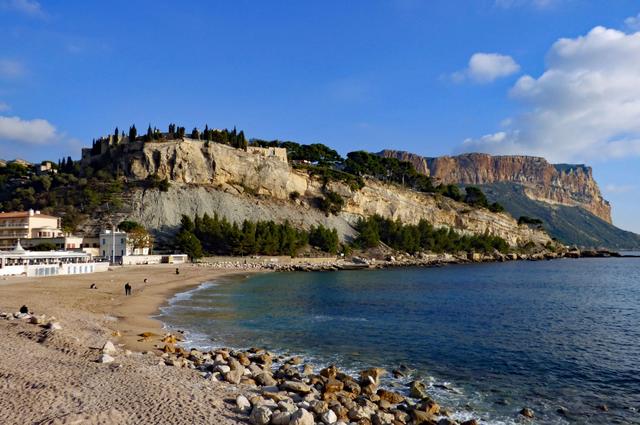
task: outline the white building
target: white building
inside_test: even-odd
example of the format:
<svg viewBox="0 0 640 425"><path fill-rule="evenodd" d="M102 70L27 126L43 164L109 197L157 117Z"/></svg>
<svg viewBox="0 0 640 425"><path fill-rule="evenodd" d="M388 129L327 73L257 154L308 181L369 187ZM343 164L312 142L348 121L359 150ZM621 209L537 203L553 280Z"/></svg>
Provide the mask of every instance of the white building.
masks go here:
<svg viewBox="0 0 640 425"><path fill-rule="evenodd" d="M108 262L95 262L90 255L82 252L54 251L42 252L30 251L24 250L18 241L14 249L10 251L0 251L0 276L10 276L14 275L33 276L48 276L78 274L90 273L108 270Z"/></svg>
<svg viewBox="0 0 640 425"><path fill-rule="evenodd" d="M123 257L135 255L149 255L150 251L150 247L135 247L127 233L117 230L115 232L111 230L105 230L99 235L100 249L100 254L102 257L111 259L111 263L121 263L123 258Z"/></svg>

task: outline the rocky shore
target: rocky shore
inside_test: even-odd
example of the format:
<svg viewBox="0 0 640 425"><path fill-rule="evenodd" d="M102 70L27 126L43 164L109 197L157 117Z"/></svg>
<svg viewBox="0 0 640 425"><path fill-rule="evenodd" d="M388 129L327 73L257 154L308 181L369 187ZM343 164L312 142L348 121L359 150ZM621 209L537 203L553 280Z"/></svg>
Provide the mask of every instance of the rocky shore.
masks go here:
<svg viewBox="0 0 640 425"><path fill-rule="evenodd" d="M422 253L414 255L403 254L387 255L382 258L354 257L347 259L328 258L324 261L304 262L304 258L295 263L283 263L267 260L257 263L249 263L242 259L230 257L226 261L202 262L196 264L205 267L212 267L220 269L226 269L286 271L331 271L346 270L379 269L397 267L430 267L459 264L485 263L515 261L540 261L567 258L601 258L622 257L619 253L607 250L586 250L573 249L556 252L547 250L531 253L501 253L496 251L492 254L486 254L471 252L462 252L453 254L445 253L440 254L428 253Z"/></svg>

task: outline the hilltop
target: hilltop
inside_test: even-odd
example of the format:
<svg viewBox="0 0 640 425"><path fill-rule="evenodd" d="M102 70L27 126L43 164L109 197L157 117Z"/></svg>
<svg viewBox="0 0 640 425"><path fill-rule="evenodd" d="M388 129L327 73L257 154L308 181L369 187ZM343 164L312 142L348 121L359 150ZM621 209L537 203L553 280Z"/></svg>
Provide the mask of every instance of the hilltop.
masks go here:
<svg viewBox="0 0 640 425"><path fill-rule="evenodd" d="M23 179L5 179L5 187L13 185L12 200L4 191L3 207L33 207L58 211L64 215L64 222L69 230L91 233L108 222L129 219L142 223L154 233L158 242L169 241L180 230L182 217L216 216L240 225L245 221L269 220L307 230L317 226L335 229L341 242L351 242L359 238L359 223L364 219L375 216L416 226L423 220L435 228L451 229L462 235L482 237L489 235L503 239L511 247L545 247L552 242L546 233L525 224L520 224L497 204L489 204L480 191L470 191L465 198L439 189L432 184L432 180L421 175L408 162L388 160L363 152L351 153L345 161L333 150L323 145L301 145L291 142L246 141L242 132L205 129L202 133L194 129L187 137L183 128L172 125L166 134L150 128L145 136L140 137L130 130L128 137L119 133L95 140L91 148L84 149L81 161L63 160L56 166L60 173Z"/></svg>
<svg viewBox="0 0 640 425"><path fill-rule="evenodd" d="M589 167L583 164L550 164L544 158L518 155L506 156L494 156L476 153L439 157L426 157L402 151L383 150L379 155L411 162L418 172L441 184L474 185L480 187L490 200L500 202L510 214L518 218L522 216L542 221L544 228L554 237L567 244L589 247L605 247L619 249L632 249L640 246L640 236L613 226L611 218L611 205L604 199Z"/></svg>

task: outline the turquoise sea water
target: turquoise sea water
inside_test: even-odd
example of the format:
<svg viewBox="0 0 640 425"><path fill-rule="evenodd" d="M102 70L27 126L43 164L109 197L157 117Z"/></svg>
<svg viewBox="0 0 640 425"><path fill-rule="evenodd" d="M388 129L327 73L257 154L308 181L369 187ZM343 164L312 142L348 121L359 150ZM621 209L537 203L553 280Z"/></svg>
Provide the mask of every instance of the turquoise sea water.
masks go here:
<svg viewBox="0 0 640 425"><path fill-rule="evenodd" d="M416 370L401 383L388 378L385 385L399 385L417 377L429 381L431 394L443 405L454 409L458 418L478 417L485 423L520 423L517 413L524 405L536 411L536 423L564 424L569 423L607 424L640 422L640 258L564 260L363 271L316 273L268 273L241 280L212 282L175 297L160 317L171 328L188 331L189 344L202 347L227 346L239 348L258 346L284 353L302 354L319 366L335 363L350 370L379 365L390 370L404 364ZM556 412L562 406L568 414ZM607 413L597 407L605 404Z"/></svg>

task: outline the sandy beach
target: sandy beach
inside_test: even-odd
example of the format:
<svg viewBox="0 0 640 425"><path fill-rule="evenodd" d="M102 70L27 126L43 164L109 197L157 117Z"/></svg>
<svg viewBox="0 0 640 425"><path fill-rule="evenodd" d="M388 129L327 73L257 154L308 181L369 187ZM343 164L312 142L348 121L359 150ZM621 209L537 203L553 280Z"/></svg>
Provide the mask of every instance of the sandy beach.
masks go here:
<svg viewBox="0 0 640 425"><path fill-rule="evenodd" d="M16 277L0 281L0 312L14 313L24 304L35 314L55 317L63 329L52 332L23 320L0 320L0 424L123 424L196 423L221 424L246 423L246 416L237 415L229 408L239 390L235 386L202 379L196 371L167 367L162 363L154 349L163 334L162 323L151 318L172 295L211 280L240 273L252 273L242 270L223 270L185 265L180 266L180 275L175 275L175 266L153 266L117 267L105 273L41 278ZM113 364L96 363L103 346L109 339L120 349ZM132 296L125 296L124 287L125 281L132 285ZM137 335L149 331L158 336L144 340ZM89 289L94 282L98 289Z"/></svg>

